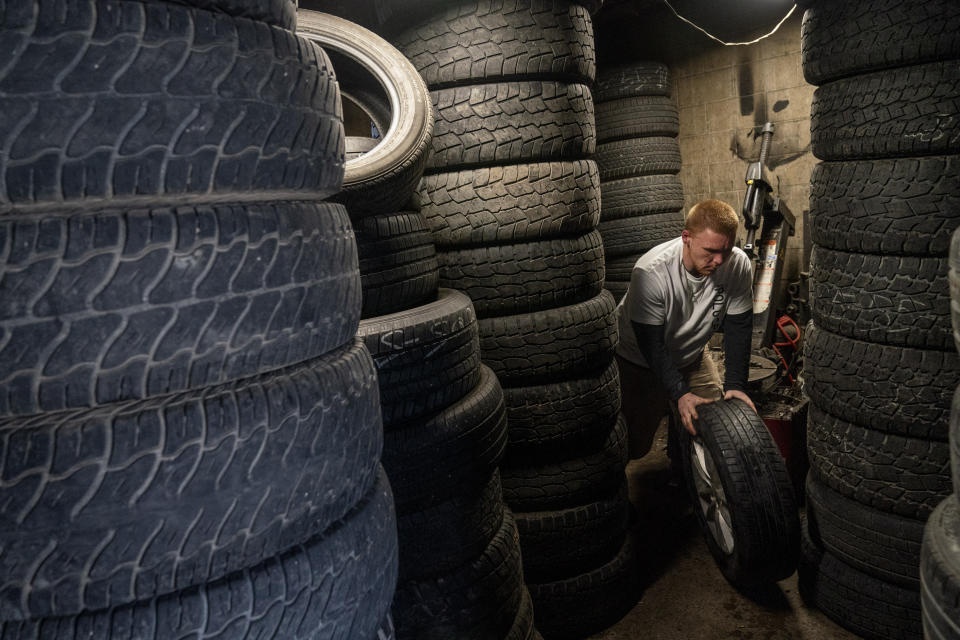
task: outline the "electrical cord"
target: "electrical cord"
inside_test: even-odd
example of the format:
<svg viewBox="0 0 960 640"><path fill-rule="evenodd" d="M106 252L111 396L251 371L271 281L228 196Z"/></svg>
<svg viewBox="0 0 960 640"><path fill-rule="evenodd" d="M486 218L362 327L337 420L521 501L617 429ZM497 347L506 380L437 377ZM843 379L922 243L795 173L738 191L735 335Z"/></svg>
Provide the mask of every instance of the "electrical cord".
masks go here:
<svg viewBox="0 0 960 640"><path fill-rule="evenodd" d="M751 45L773 35L780 27L793 13L798 5L794 4L787 13L770 32L751 41L747 42L736 42L730 43L722 40L711 34L704 29L678 13L668 0L662 0L667 5L677 18L689 24L710 38L726 46L740 46Z"/></svg>

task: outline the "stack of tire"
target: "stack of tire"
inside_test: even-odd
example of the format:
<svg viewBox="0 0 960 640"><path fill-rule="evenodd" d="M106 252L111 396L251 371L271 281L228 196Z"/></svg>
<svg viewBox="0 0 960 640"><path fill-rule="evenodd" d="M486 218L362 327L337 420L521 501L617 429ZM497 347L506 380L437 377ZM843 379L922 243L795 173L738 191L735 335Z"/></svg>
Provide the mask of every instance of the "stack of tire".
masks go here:
<svg viewBox="0 0 960 640"><path fill-rule="evenodd" d="M636 603L634 549L627 535L628 504L625 489L626 444L623 424L619 419L619 382L612 358L617 336L613 297L603 289L603 245L596 227L599 214L599 175L590 157L596 148L591 88L595 70L592 24L588 8L567 0L463 0L453 3L416 3L389 38L413 62L429 86L437 116L433 148L420 189L421 209L437 243L441 286L466 292L475 305L483 361L504 384L510 443L500 472L504 494L519 526L525 576L533 599L539 631L548 639L584 637L618 619Z"/></svg>
<svg viewBox="0 0 960 640"><path fill-rule="evenodd" d="M813 247L811 288L813 325L806 334L804 387L811 401L807 440L811 469L807 485L808 515L800 569L800 592L838 623L866 638L921 638L920 559L924 525L936 506L952 491L948 439L951 396L960 379L960 363L952 340L948 286L948 254L951 234L960 222L960 65L960 8L953 0L841 3L818 0L807 3L803 26L803 68L808 81L817 85L812 108L812 151L821 161L812 174L810 207Z"/></svg>
<svg viewBox="0 0 960 640"><path fill-rule="evenodd" d="M345 190L339 195L347 204L357 235L364 303L359 333L375 359L385 435L383 462L394 489L399 531L399 580L392 608L396 637L403 640L446 638L537 640L529 591L524 586L516 522L504 503L498 465L506 449L507 433L504 393L495 374L481 362L478 324L471 299L461 292L438 287L439 274L433 238L417 208L415 194L432 136L433 118L427 88L418 73L399 51L370 31L339 18L303 9L299 11L300 32L328 45L335 62L341 54L366 63L390 84L388 93L399 97L380 128L382 140L349 140ZM362 99L368 92L355 89L363 80L338 73L341 84L377 122L377 104ZM345 63L348 74L357 69ZM365 152L349 152L354 145Z"/></svg>
<svg viewBox="0 0 960 640"><path fill-rule="evenodd" d="M344 206L322 201L339 190L343 175L343 133L337 84L324 51L292 33L295 2L199 1L13 0L0 13L0 38L7 53L0 74L0 539L0 635L3 639L348 637L367 640L383 635L398 568L393 496L380 466L382 430L373 360L357 336L361 300L355 241Z"/></svg>
<svg viewBox="0 0 960 640"><path fill-rule="evenodd" d="M678 173L682 166L677 138L679 127L678 110L671 96L671 81L667 66L657 62L638 62L601 71L595 88L597 137L596 160L600 173L603 206L599 225L606 257L606 287L619 300L626 293L634 264L648 250L656 245L679 236L683 226L683 189Z"/></svg>

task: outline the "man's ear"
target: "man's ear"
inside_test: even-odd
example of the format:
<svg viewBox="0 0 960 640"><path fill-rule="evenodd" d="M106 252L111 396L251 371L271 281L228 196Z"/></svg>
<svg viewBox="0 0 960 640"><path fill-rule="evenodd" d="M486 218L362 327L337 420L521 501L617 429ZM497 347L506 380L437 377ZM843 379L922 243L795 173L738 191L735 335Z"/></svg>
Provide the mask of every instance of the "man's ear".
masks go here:
<svg viewBox="0 0 960 640"><path fill-rule="evenodd" d="M683 231L682 229L681 237L684 244L688 243L691 237L691 234L689 230L685 229Z"/></svg>

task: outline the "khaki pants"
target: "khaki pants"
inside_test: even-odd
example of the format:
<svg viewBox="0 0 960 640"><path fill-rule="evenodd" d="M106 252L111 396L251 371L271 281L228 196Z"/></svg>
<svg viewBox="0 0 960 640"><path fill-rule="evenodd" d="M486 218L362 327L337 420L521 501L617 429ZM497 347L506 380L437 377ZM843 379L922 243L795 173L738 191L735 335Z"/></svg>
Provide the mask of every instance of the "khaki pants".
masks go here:
<svg viewBox="0 0 960 640"><path fill-rule="evenodd" d="M656 431L662 418L676 408L660 381L650 369L640 366L617 355L616 359L619 371L622 394L622 410L628 427L630 459L640 458L650 451ZM722 386L717 368L711 357L702 352L698 362L680 371L693 394L715 401L723 398Z"/></svg>

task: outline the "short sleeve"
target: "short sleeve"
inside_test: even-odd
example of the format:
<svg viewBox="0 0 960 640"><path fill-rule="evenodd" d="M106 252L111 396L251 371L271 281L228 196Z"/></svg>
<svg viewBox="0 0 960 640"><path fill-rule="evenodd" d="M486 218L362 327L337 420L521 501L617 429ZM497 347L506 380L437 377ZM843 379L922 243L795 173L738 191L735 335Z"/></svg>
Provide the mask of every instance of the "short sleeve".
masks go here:
<svg viewBox="0 0 960 640"><path fill-rule="evenodd" d="M750 259L744 254L739 254L735 286L736 294L732 296L726 313L732 315L737 315L753 309L753 296L752 283L753 277Z"/></svg>
<svg viewBox="0 0 960 640"><path fill-rule="evenodd" d="M633 322L651 325L665 325L666 317L665 293L662 281L650 270L635 268L631 273L629 318Z"/></svg>

